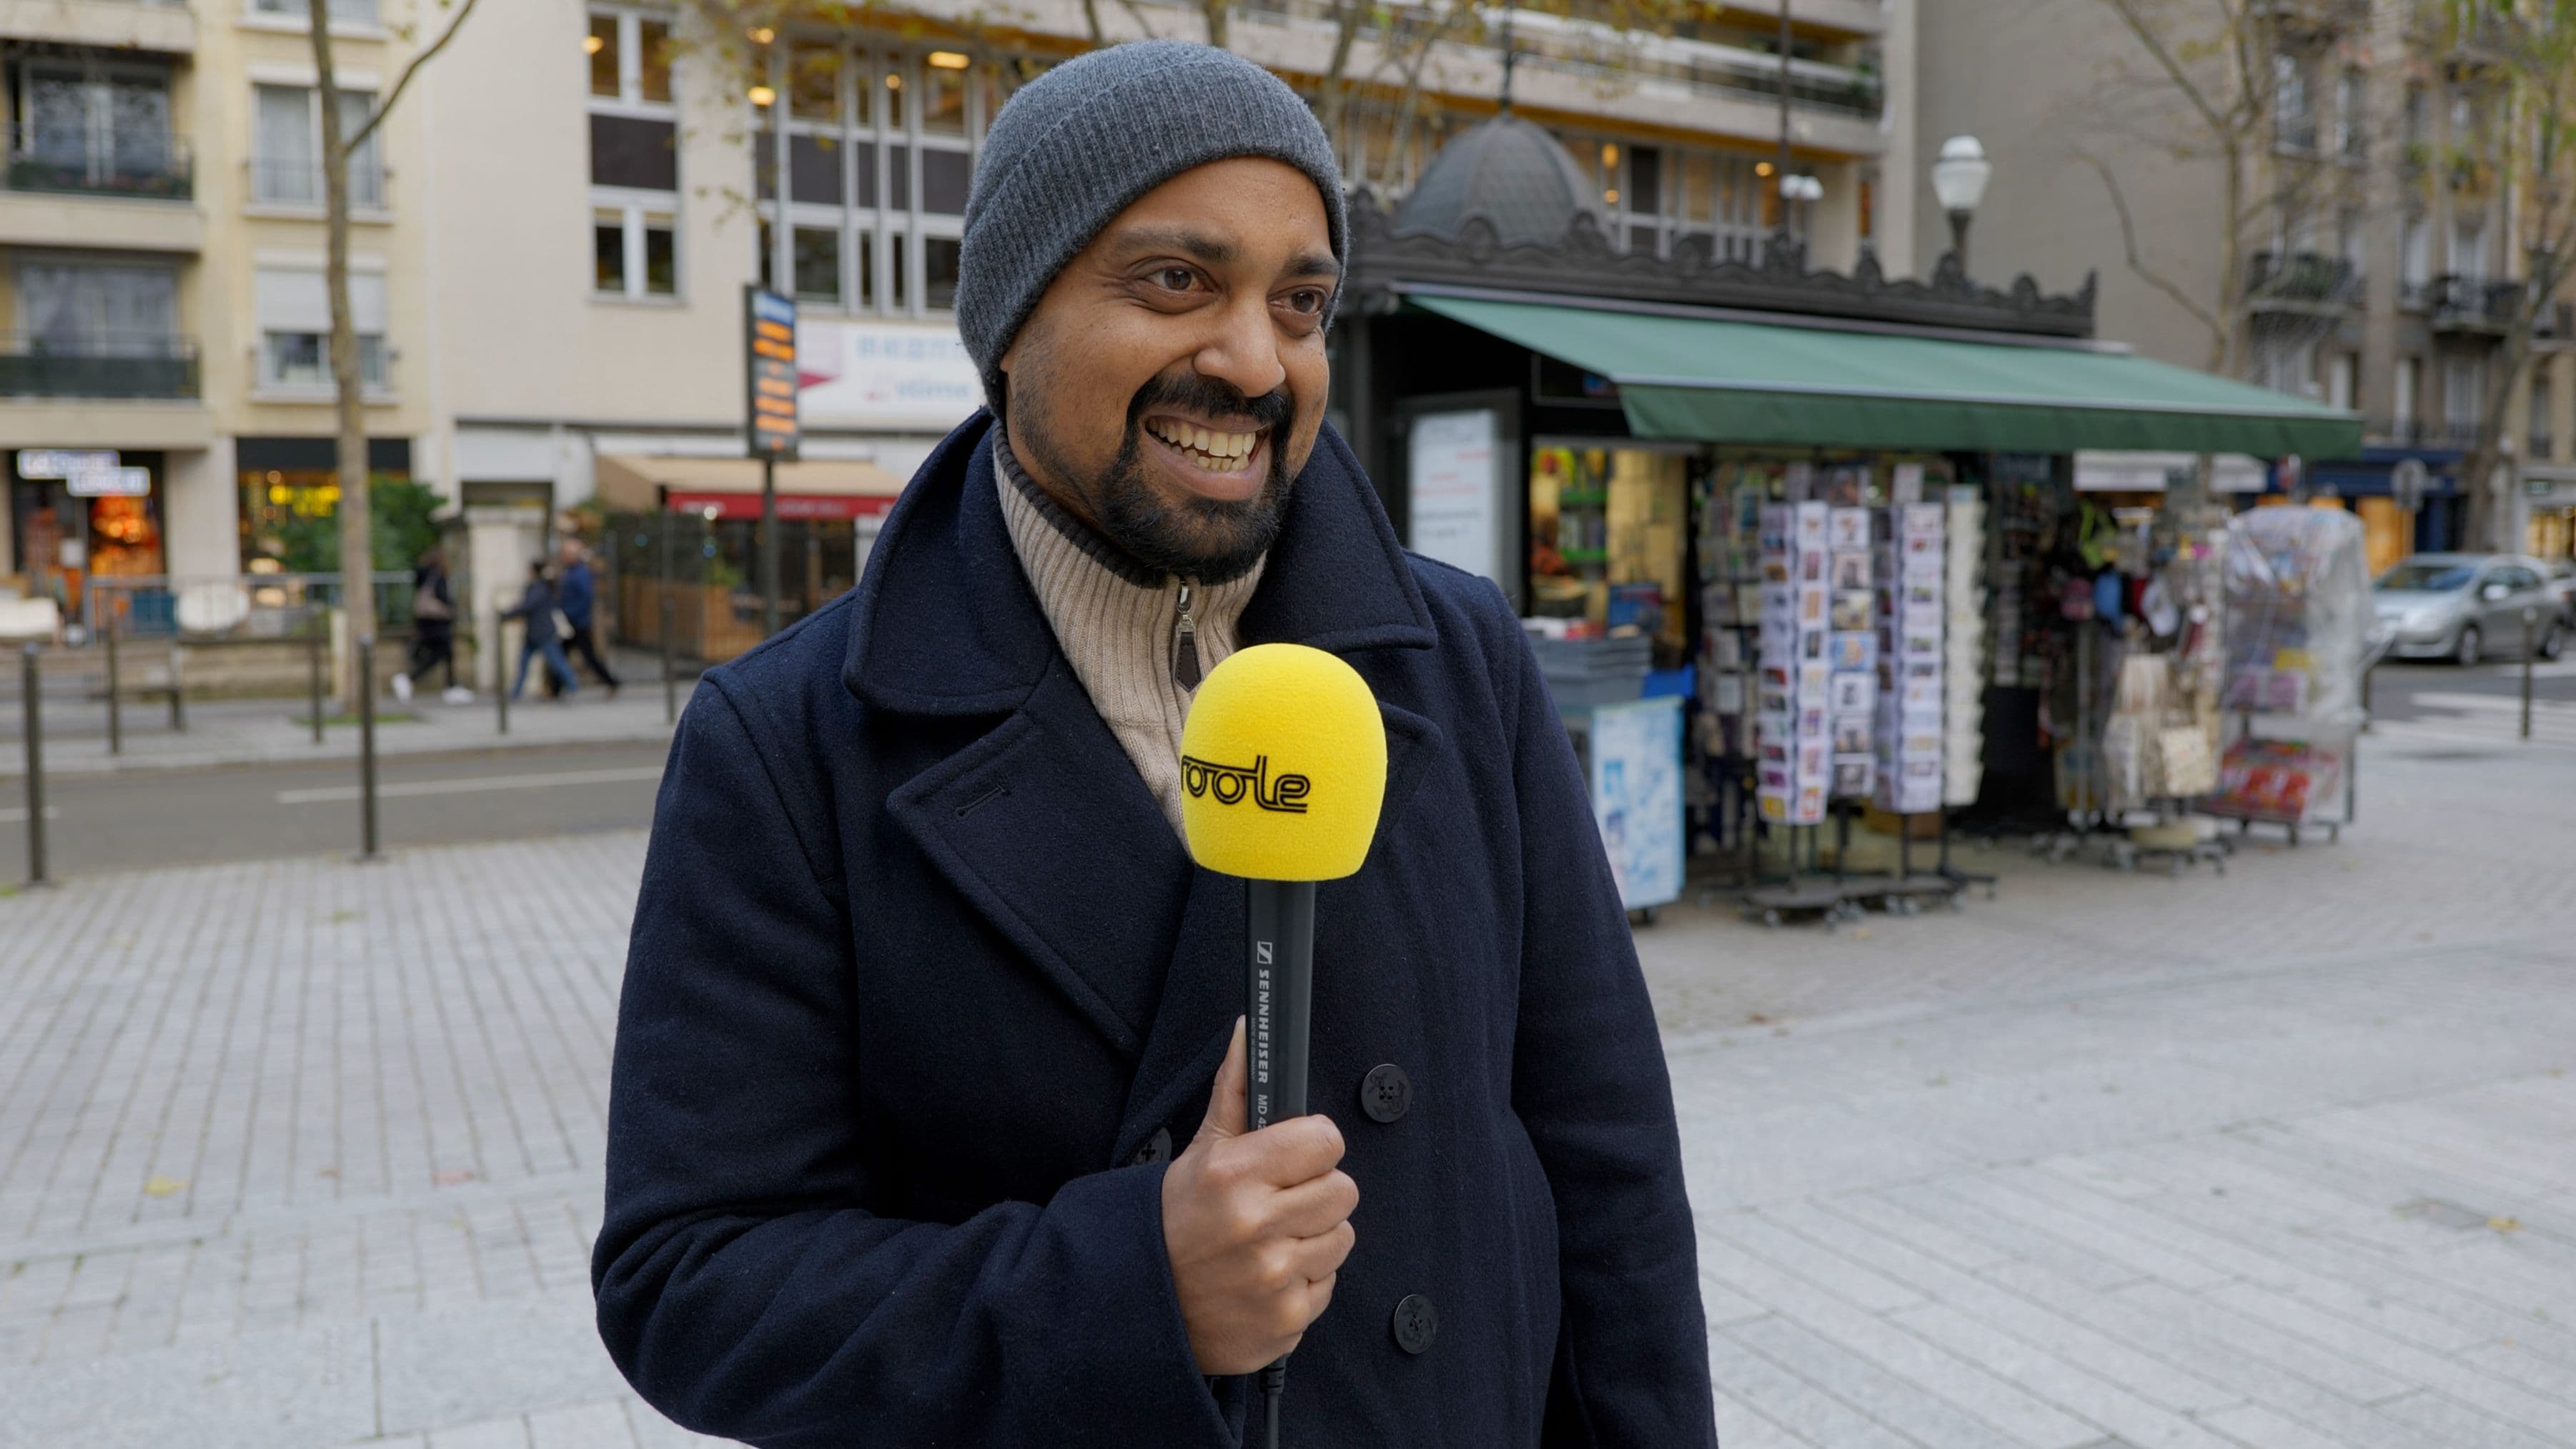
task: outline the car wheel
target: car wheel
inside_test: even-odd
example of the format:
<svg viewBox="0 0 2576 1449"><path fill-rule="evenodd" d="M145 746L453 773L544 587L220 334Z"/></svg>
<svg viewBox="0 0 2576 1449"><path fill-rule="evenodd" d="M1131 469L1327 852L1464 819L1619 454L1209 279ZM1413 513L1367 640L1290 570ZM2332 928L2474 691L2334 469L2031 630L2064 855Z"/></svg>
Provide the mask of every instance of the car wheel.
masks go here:
<svg viewBox="0 0 2576 1449"><path fill-rule="evenodd" d="M2475 667L2483 658L2482 640L2479 629L2472 624L2463 627L2458 637L2453 654L2454 662L2461 667Z"/></svg>
<svg viewBox="0 0 2576 1449"><path fill-rule="evenodd" d="M2544 660L2555 662L2561 657L2565 647L2564 627L2554 621L2548 628L2538 648L2539 657Z"/></svg>

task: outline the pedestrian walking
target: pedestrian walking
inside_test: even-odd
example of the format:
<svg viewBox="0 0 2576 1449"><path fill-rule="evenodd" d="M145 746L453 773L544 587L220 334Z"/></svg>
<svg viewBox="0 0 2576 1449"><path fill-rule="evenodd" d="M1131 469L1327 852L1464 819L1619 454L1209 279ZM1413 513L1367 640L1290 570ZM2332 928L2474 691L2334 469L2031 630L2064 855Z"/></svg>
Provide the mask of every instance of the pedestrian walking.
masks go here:
<svg viewBox="0 0 2576 1449"><path fill-rule="evenodd" d="M606 688L613 700L622 683L599 653L594 632L595 581L587 547L569 537L561 544L557 604L571 631L564 643L570 652L578 654Z"/></svg>
<svg viewBox="0 0 2576 1449"><path fill-rule="evenodd" d="M447 684L442 697L448 704L470 703L473 693L457 681L454 654L454 598L442 548L433 546L420 557L413 574L414 588L412 599L413 634L406 669L392 678L391 685L398 698L407 704L412 699L416 682L423 681L432 668L443 664Z"/></svg>
<svg viewBox="0 0 2576 1449"><path fill-rule="evenodd" d="M502 618L524 620L523 642L509 696L514 702L521 697L532 660L543 657L548 679L558 685L566 698L580 689L563 649L563 641L570 628L559 610L554 582L548 577L543 560L530 563L528 582L519 605L503 612Z"/></svg>
<svg viewBox="0 0 2576 1449"><path fill-rule="evenodd" d="M657 803L620 1003L593 1284L603 1342L642 1397L690 1430L782 1449L871 1444L1223 1449L1268 1443L1259 1418L1276 1406L1286 1445L1434 1449L1715 1448L1710 1359L1672 1095L1656 1022L1581 772L1519 621L1491 582L1405 553L1355 454L1328 423L1328 329L1348 252L1341 175L1315 113L1277 77L1226 51L1165 39L1089 51L1022 85L990 125L965 212L955 317L986 399L924 462L886 521L863 584L703 678L679 727ZM1368 866L1325 887L1315 924L1310 1083L1316 1113L1245 1130L1245 883L1195 867L1182 842L1179 737L1203 672L1242 646L1277 641L1331 650L1367 680L1384 715L1388 778ZM1281 1394L1265 1367L1293 1348Z"/></svg>

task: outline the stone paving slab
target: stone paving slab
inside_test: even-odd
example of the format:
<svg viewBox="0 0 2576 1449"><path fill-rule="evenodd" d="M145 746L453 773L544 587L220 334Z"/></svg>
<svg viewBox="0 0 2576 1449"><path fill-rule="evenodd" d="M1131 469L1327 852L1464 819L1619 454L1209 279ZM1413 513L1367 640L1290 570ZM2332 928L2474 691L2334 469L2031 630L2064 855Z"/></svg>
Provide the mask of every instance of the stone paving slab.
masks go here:
<svg viewBox="0 0 2576 1449"><path fill-rule="evenodd" d="M2454 754L2386 737L2372 742L2370 816L2337 847L2250 851L2224 877L2144 878L1991 850L2006 878L1998 901L1823 938L1681 905L1640 935L1676 1085L1727 1449L2535 1449L2576 1439L2576 901L2557 885L2576 751ZM640 834L405 851L377 867L317 858L99 876L0 905L0 1444L237 1449L648 1449L701 1443L628 1393L592 1333L585 1268L597 1220L605 1076Z"/></svg>

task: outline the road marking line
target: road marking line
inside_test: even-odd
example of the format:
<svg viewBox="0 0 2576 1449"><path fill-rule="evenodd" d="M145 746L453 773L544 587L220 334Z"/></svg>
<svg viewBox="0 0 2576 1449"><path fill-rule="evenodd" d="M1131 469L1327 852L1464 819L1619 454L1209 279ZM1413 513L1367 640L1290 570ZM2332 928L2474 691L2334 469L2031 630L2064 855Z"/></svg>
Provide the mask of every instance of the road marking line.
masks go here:
<svg viewBox="0 0 2576 1449"><path fill-rule="evenodd" d="M24 807L0 807L0 824L13 823L26 823L29 814ZM43 814L47 820L55 820L61 818L60 807L46 806Z"/></svg>
<svg viewBox="0 0 2576 1449"><path fill-rule="evenodd" d="M408 797L656 780L664 773L661 765L492 777L467 777L445 780L403 782L378 786L378 797ZM355 802L361 797L357 786L278 791L276 801L282 805Z"/></svg>

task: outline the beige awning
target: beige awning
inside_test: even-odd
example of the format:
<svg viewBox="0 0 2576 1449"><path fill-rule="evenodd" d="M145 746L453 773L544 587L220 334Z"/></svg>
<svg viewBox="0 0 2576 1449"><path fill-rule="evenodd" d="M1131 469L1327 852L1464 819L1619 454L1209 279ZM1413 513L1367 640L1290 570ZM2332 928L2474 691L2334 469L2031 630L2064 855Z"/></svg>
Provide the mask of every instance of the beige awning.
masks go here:
<svg viewBox="0 0 2576 1449"><path fill-rule="evenodd" d="M609 510L650 512L658 506L660 488L676 493L759 494L761 487L761 463L749 458L624 455L601 454L595 460L596 497ZM872 462L853 460L793 460L776 464L778 490L782 496L893 498L903 490L905 479Z"/></svg>

